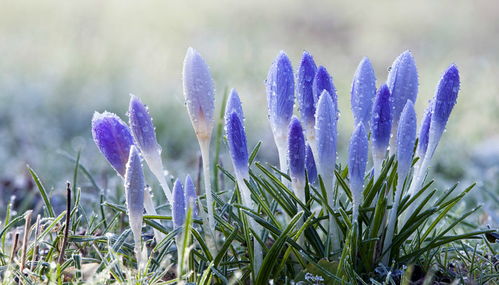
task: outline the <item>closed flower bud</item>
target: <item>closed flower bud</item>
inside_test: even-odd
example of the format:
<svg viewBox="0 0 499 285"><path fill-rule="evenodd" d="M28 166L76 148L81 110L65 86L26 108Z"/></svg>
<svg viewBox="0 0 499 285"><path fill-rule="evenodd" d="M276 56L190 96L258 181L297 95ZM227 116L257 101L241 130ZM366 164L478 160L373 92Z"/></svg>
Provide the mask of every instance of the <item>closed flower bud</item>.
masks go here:
<svg viewBox="0 0 499 285"><path fill-rule="evenodd" d="M397 127L400 115L407 101L407 100L416 101L418 90L418 75L416 65L413 57L410 51L405 51L396 59L392 65L388 76L387 83L390 90L391 96L393 127Z"/></svg>
<svg viewBox="0 0 499 285"><path fill-rule="evenodd" d="M353 195L354 203L358 204L361 202L364 180L365 171L368 157L368 141L367 134L363 125L364 124L359 124L355 129L352 135L349 146L348 171L350 183L350 187Z"/></svg>
<svg viewBox="0 0 499 285"><path fill-rule="evenodd" d="M128 162L126 166L125 183L125 192L130 226L133 233L137 248L138 243L140 244L141 237L142 222L144 206L144 197L145 183L141 160L138 149L132 145L130 149Z"/></svg>
<svg viewBox="0 0 499 285"><path fill-rule="evenodd" d="M293 184L298 188L304 187L305 181L305 140L302 127L300 121L295 117L293 117L289 126L288 143L288 159L290 174L291 179Z"/></svg>
<svg viewBox="0 0 499 285"><path fill-rule="evenodd" d="M431 100L429 104L429 105L425 111L422 121L420 129L419 136L417 152L417 156L421 159L423 159L426 153L428 145L429 139L429 133L431 121L432 113L433 102Z"/></svg>
<svg viewBox="0 0 499 285"><path fill-rule="evenodd" d="M315 183L317 179L317 170L315 161L312 150L309 144L306 148L305 162L305 166L307 171L308 179L311 184L315 184Z"/></svg>
<svg viewBox="0 0 499 285"><path fill-rule="evenodd" d="M269 70L266 82L266 89L267 93L269 117L274 136L279 135L286 132L293 113L294 99L294 78L292 66L290 61L286 54L282 51L281 51L272 65Z"/></svg>
<svg viewBox="0 0 499 285"><path fill-rule="evenodd" d="M242 106L239 95L235 89L232 89L229 96L226 104L225 113L226 117L234 111L236 112L239 117L241 121L244 121L244 114L242 108Z"/></svg>
<svg viewBox="0 0 499 285"><path fill-rule="evenodd" d="M236 111L232 111L232 113L226 115L226 121L226 126L225 126L229 150L235 171L243 177L245 178L247 176L248 168L248 156L246 136L243 124L239 116Z"/></svg>
<svg viewBox="0 0 499 285"><path fill-rule="evenodd" d="M334 86L332 77L330 75L327 70L324 66L319 66L316 73L313 84L314 99L317 105L317 103L324 90L326 90L333 100L333 104L334 103L336 107L338 102L337 97L335 86Z"/></svg>
<svg viewBox="0 0 499 285"><path fill-rule="evenodd" d="M209 70L207 65L199 53L192 48L189 48L185 57L183 69L183 82L184 94L189 115L194 129L199 139L210 139L214 122L214 84Z"/></svg>
<svg viewBox="0 0 499 285"><path fill-rule="evenodd" d="M456 66L453 63L444 73L438 85L436 93L434 97L433 107L430 126L428 151L431 158L445 129L448 119L457 100L460 84L459 72Z"/></svg>
<svg viewBox="0 0 499 285"><path fill-rule="evenodd" d="M369 126L374 98L376 93L376 80L373 68L371 63L367 57L364 57L357 68L352 84L351 93L351 108L354 116L355 124L364 123L366 128Z"/></svg>
<svg viewBox="0 0 499 285"><path fill-rule="evenodd" d="M315 123L315 105L313 89L313 84L315 75L317 68L313 58L311 54L305 51L303 54L300 66L297 75L297 86L296 86L298 106L300 112L301 120L305 129L306 133L315 133L314 127Z"/></svg>
<svg viewBox="0 0 499 285"><path fill-rule="evenodd" d="M130 127L137 146L141 150L143 154L150 155L157 155L161 152L161 148L157 142L155 128L153 124L152 119L146 107L137 96L131 95L128 114L129 118Z"/></svg>
<svg viewBox="0 0 499 285"><path fill-rule="evenodd" d="M197 195L195 187L193 182L190 176L188 175L187 174L185 181L185 198L186 206L187 208L192 207L193 209L193 215L196 216L198 215L198 208L196 203L197 201Z"/></svg>
<svg viewBox="0 0 499 285"><path fill-rule="evenodd" d="M126 166L130 152L130 148L133 144L133 138L127 125L115 114L107 112L101 113L95 112L92 119L92 134L94 141L101 152L115 170L123 177L125 176Z"/></svg>
<svg viewBox="0 0 499 285"><path fill-rule="evenodd" d="M373 148L373 155L378 158L383 159L387 150L389 144L391 131L391 117L390 94L389 90L386 84L382 84L377 93L373 107L372 115L371 128Z"/></svg>
<svg viewBox="0 0 499 285"><path fill-rule="evenodd" d="M337 111L336 106L327 91L323 91L323 95L320 98L317 105L315 128L316 129L317 149L317 157L315 157L319 174L329 183L333 182L336 159L337 131ZM332 186L330 184L326 187Z"/></svg>
<svg viewBox="0 0 499 285"><path fill-rule="evenodd" d="M412 100L408 100L401 114L400 120L397 133L397 149L398 171L398 175L403 179L408 173L410 169L412 162L414 147L416 136L417 121L416 114Z"/></svg>
<svg viewBox="0 0 499 285"><path fill-rule="evenodd" d="M186 216L186 204L184 190L181 182L177 179L174 184L173 191L173 197L172 216L174 227L175 229L180 227L184 224Z"/></svg>

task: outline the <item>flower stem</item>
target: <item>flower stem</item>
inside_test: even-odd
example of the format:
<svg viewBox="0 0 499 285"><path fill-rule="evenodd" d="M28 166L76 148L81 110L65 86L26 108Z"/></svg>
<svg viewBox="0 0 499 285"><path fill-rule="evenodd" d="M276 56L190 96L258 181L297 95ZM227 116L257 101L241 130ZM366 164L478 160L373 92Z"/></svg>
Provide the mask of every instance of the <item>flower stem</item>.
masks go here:
<svg viewBox="0 0 499 285"><path fill-rule="evenodd" d="M214 245L216 244L215 233L214 235L215 227L215 223L213 207L213 200L211 187L211 183L209 153L209 149L210 143L209 139L200 139L199 142L200 146L203 165L203 170L204 182L206 197L208 213L208 221L209 225L208 230L213 240ZM217 250L214 247L213 250Z"/></svg>
<svg viewBox="0 0 499 285"><path fill-rule="evenodd" d="M397 214L403 187L404 180L406 175L400 175L398 178L394 201L391 209L389 213L389 217L387 226L387 230L384 242L383 249L384 255L382 261L384 265L389 266L390 256L391 250L386 250L391 247L395 228L397 221Z"/></svg>
<svg viewBox="0 0 499 285"><path fill-rule="evenodd" d="M150 192L150 191L147 187L144 192L144 207L148 215L157 215L156 209L155 209ZM153 228L154 234L155 237L157 242L159 243L164 237L163 233Z"/></svg>

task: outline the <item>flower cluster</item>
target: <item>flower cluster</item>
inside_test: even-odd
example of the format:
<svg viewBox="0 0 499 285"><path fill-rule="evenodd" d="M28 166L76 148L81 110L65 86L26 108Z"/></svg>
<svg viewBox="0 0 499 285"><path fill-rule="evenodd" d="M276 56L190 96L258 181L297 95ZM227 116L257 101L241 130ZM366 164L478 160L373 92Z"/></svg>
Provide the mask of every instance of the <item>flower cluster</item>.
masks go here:
<svg viewBox="0 0 499 285"><path fill-rule="evenodd" d="M397 221L397 211L405 184L409 185L408 194L413 195L420 186L457 98L459 87L459 74L455 65L451 65L444 73L438 85L435 95L427 108L417 135L417 118L414 106L418 91L418 76L414 58L409 51L402 53L394 62L385 81L376 88L376 78L373 66L367 57L362 59L356 71L352 82L350 99L354 122L347 158L349 193L335 193L338 188L336 180L339 107L338 102L341 98L326 67L316 64L311 54L305 51L295 74L289 57L282 50L270 67L265 84L267 93L269 121L278 153L281 173L289 174L289 181L283 174L282 181L302 203L306 202L305 188L309 186L318 187L324 185L326 205L336 212L345 196L351 196L351 225L359 223L359 207L363 203L366 177L379 177L383 164L392 153L397 159L398 180L395 192L386 191L384 195L393 203L386 225L387 229L384 237L383 252L390 248ZM188 206L201 210L191 178L187 176L184 185L177 178L171 192L165 178L160 146L157 141L153 123L147 109L138 97L131 95L129 112L129 126L113 113L95 113L92 123L92 133L97 146L111 165L124 179L130 223L135 236L139 235L143 208L155 211L149 196L144 194L145 185L141 162L142 157L158 180L170 204L174 228L180 228L184 223ZM215 88L208 66L198 52L189 47L185 58L183 73L184 92L187 109L200 146L203 160L205 195L208 214L204 222L203 230L217 242L214 233L217 223L213 212L217 210L212 195L211 180L209 149L214 124ZM242 103L236 90L232 89L228 98L224 115L226 140L235 175L235 180L241 199L241 204L249 211L259 212L248 186L251 180L249 158ZM330 214L329 225L334 250L340 250L340 226ZM258 270L262 258L261 244L255 239L254 250L255 266ZM258 236L261 229L253 218L248 221ZM372 150L373 172L368 170L370 146ZM413 168L414 149L419 160ZM298 117L294 116L296 100Z"/></svg>

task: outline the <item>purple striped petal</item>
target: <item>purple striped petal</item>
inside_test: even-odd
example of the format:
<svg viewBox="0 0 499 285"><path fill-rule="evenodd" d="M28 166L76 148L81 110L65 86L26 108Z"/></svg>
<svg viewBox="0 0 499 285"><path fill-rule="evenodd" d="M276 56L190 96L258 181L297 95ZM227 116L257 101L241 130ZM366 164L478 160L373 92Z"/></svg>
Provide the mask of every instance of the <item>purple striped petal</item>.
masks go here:
<svg viewBox="0 0 499 285"><path fill-rule="evenodd" d="M98 148L111 165L121 176L125 176L126 166L130 152L130 148L133 144L133 138L127 125L115 114L107 112L102 113L95 112L92 119L92 136Z"/></svg>
<svg viewBox="0 0 499 285"><path fill-rule="evenodd" d="M422 159L423 159L426 153L428 145L429 139L429 132L431 123L432 111L433 103L434 102L430 101L429 105L426 109L424 114L419 133L419 138L418 142L417 155Z"/></svg>
<svg viewBox="0 0 499 285"><path fill-rule="evenodd" d="M440 81L434 98L432 115L429 133L429 145L428 149L430 157L431 158L445 129L448 119L457 100L457 96L459 91L460 85L459 71L455 65L451 65L444 73Z"/></svg>
<svg viewBox="0 0 499 285"><path fill-rule="evenodd" d="M413 102L410 100L408 100L401 114L400 120L397 133L397 152L398 168L399 176L405 177L408 173L410 169L412 163L414 148L415 140L416 138L417 120Z"/></svg>
<svg viewBox="0 0 499 285"><path fill-rule="evenodd" d="M197 200L197 195L195 187L190 175L187 175L185 181L185 197L186 207L193 207L193 215L196 216L198 215L198 210L196 202Z"/></svg>
<svg viewBox="0 0 499 285"><path fill-rule="evenodd" d="M294 99L294 78L292 66L290 61L286 54L282 51L281 51L272 65L269 70L266 85L268 104L268 108L269 118L274 132L287 130L290 121L293 113Z"/></svg>
<svg viewBox="0 0 499 285"><path fill-rule="evenodd" d="M305 140L302 127L300 121L295 117L293 117L289 126L288 145L288 158L290 174L292 180L301 183L305 183Z"/></svg>
<svg viewBox="0 0 499 285"><path fill-rule="evenodd" d="M335 87L333 83L333 80L327 70L324 66L319 66L316 73L313 84L314 99L317 105L319 98L323 93L324 90L326 90L333 100L336 107L337 105L337 96Z"/></svg>
<svg viewBox="0 0 499 285"><path fill-rule="evenodd" d="M144 197L145 183L141 159L138 149L132 145L130 149L128 162L126 166L125 183L125 189L128 212L131 226L134 232L138 232L141 226L144 207Z"/></svg>
<svg viewBox="0 0 499 285"><path fill-rule="evenodd" d="M367 57L364 57L357 68L352 84L351 93L351 108L354 116L355 124L364 123L366 128L368 128L370 122L373 103L376 92L376 80L373 67L371 63Z"/></svg>
<svg viewBox="0 0 499 285"><path fill-rule="evenodd" d="M396 59L392 65L388 76L387 83L391 94L392 114L393 126L396 127L400 118L400 115L408 99L415 103L416 101L418 90L418 75L416 65L413 57L410 51L405 51Z"/></svg>
<svg viewBox="0 0 499 285"><path fill-rule="evenodd" d="M184 190L181 182L177 179L174 184L173 191L172 217L174 226L174 228L178 228L182 226L184 224L186 216L186 207Z"/></svg>
<svg viewBox="0 0 499 285"><path fill-rule="evenodd" d="M313 88L313 84L315 75L317 68L313 58L311 54L305 51L303 54L299 70L297 76L297 96L298 106L300 113L301 119L303 123L305 128L314 128L315 120L315 106Z"/></svg>
<svg viewBox="0 0 499 285"><path fill-rule="evenodd" d="M319 174L324 177L334 178L334 172L336 159L337 131L337 110L332 98L328 95L327 91L323 91L323 95L319 99L317 106L316 117L316 123L317 155L316 161L318 165Z"/></svg>
<svg viewBox="0 0 499 285"><path fill-rule="evenodd" d="M131 128L132 134L138 147L143 153L148 154L157 155L158 152L161 152L161 148L157 142L155 130L152 120L147 108L136 95L131 95L128 114L129 116L129 123Z"/></svg>
<svg viewBox="0 0 499 285"><path fill-rule="evenodd" d="M305 161L305 166L307 171L308 179L311 184L315 184L315 183L317 179L317 170L315 160L310 145L307 144L306 148Z"/></svg>
<svg viewBox="0 0 499 285"><path fill-rule="evenodd" d="M236 90L232 89L226 104L225 115L226 117L232 113L234 111L237 113L241 121L244 121L244 114L240 98Z"/></svg>
<svg viewBox="0 0 499 285"><path fill-rule="evenodd" d="M384 156L389 144L391 132L392 124L391 117L390 94L389 90L386 84L382 84L377 93L373 107L372 115L371 128L373 145L374 151L378 153L382 156Z"/></svg>
<svg viewBox="0 0 499 285"><path fill-rule="evenodd" d="M358 124L353 133L350 141L349 150L348 167L349 171L348 173L349 177L351 190L355 200L360 201L362 191L363 187L366 167L368 156L368 141L367 134L363 125L364 124Z"/></svg>
<svg viewBox="0 0 499 285"><path fill-rule="evenodd" d="M193 126L197 136L203 138L210 138L214 121L214 85L208 66L198 52L192 48L189 48L184 60L183 73L183 82L184 94L189 115Z"/></svg>
<svg viewBox="0 0 499 285"><path fill-rule="evenodd" d="M243 124L239 116L236 111L232 111L232 113L227 115L225 120L227 125L225 126L229 150L232 160L235 171L242 175L246 175L248 171L248 156L246 136Z"/></svg>

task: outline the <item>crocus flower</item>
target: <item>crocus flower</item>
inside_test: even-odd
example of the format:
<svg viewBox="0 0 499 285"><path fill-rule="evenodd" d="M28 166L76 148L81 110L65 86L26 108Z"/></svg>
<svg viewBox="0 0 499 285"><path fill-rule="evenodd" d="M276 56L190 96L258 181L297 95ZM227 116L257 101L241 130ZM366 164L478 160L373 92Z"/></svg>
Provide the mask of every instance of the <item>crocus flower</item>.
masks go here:
<svg viewBox="0 0 499 285"><path fill-rule="evenodd" d="M177 179L176 180L173 189L173 197L172 216L174 227L177 228L181 227L184 224L186 216L186 204L184 191L182 183Z"/></svg>
<svg viewBox="0 0 499 285"><path fill-rule="evenodd" d="M459 72L456 66L452 63L444 73L438 85L436 93L434 97L433 107L429 132L428 152L427 155L430 159L432 157L436 148L445 129L448 119L457 100L460 84Z"/></svg>
<svg viewBox="0 0 499 285"><path fill-rule="evenodd" d="M410 169L412 162L414 147L416 136L416 131L417 125L416 120L416 113L414 109L414 105L412 101L408 100L401 114L397 135L397 148L398 172L398 176L404 180Z"/></svg>
<svg viewBox="0 0 499 285"><path fill-rule="evenodd" d="M288 145L288 161L289 165L290 175L295 193L297 197L304 198L304 193L303 189L305 182L305 139L303 133L303 129L299 120L295 117L293 117L289 126Z"/></svg>
<svg viewBox="0 0 499 285"><path fill-rule="evenodd" d="M385 157L390 140L391 128L391 118L390 95L389 89L386 84L382 84L377 93L373 107L371 125L371 134L373 150L373 157L375 176L380 174L382 162Z"/></svg>
<svg viewBox="0 0 499 285"><path fill-rule="evenodd" d="M317 153L316 160L318 168L318 171L324 181L326 188L332 196L332 183L334 179L334 173L336 161L337 127L337 109L330 95L324 90L322 95L318 101L316 115L316 125Z"/></svg>
<svg viewBox="0 0 499 285"><path fill-rule="evenodd" d="M356 221L358 216L358 207L362 201L362 197L364 178L368 156L368 141L367 134L362 123L356 126L351 138L349 148L348 169L349 169L348 173L350 182L350 187L353 197L353 221Z"/></svg>
<svg viewBox="0 0 499 285"><path fill-rule="evenodd" d="M413 57L410 51L405 51L396 59L392 65L388 76L387 83L390 90L392 111L392 133L396 135L396 130L398 126L400 115L408 99L415 103L416 101L418 90L418 75L416 65ZM393 139L391 145L390 151L395 151L396 144L395 139Z"/></svg>
<svg viewBox="0 0 499 285"><path fill-rule="evenodd" d="M128 114L129 116L129 122L133 137L152 173L156 176L160 183L169 202L172 202L171 192L164 176L164 170L161 155L161 148L157 141L155 130L152 120L147 108L137 96L131 95Z"/></svg>
<svg viewBox="0 0 499 285"><path fill-rule="evenodd" d="M145 183L141 160L138 149L133 145L131 145L128 161L126 165L125 180L125 189L127 206L130 226L134 237L136 256L140 264L141 256L141 238L142 224L144 205L144 197Z"/></svg>
<svg viewBox="0 0 499 285"><path fill-rule="evenodd" d="M214 86L212 78L207 65L199 53L192 48L189 48L184 61L183 72L183 80L184 94L189 115L200 146L203 164L203 173L208 213L208 226L204 229L210 233L212 239L215 240L215 236L213 232L215 228L215 220L213 210L213 202L211 186L210 168L209 149L211 136L214 124Z"/></svg>
<svg viewBox="0 0 499 285"><path fill-rule="evenodd" d="M130 152L130 148L133 144L133 138L127 125L115 114L108 112L99 113L95 112L92 119L92 135L95 143L100 151L120 176L125 177L126 166Z"/></svg>
<svg viewBox="0 0 499 285"><path fill-rule="evenodd" d="M281 51L272 65L269 70L266 82L266 88L267 94L269 119L273 133L275 142L279 153L279 158L281 171L287 172L286 157L287 129L293 113L294 99L294 78L291 62L285 53Z"/></svg>
<svg viewBox="0 0 499 285"><path fill-rule="evenodd" d="M236 112L239 117L241 121L244 121L244 115L240 98L236 90L235 89L231 89L226 105L225 112L226 117L234 111Z"/></svg>
<svg viewBox="0 0 499 285"><path fill-rule="evenodd" d="M211 137L214 121L214 86L212 78L207 65L199 53L192 48L189 48L184 60L183 73L183 80L184 94L189 115L194 129L199 139L207 139Z"/></svg>
<svg viewBox="0 0 499 285"><path fill-rule="evenodd" d="M315 161L313 153L311 147L307 144L306 148L305 161L305 165L307 172L308 179L311 184L315 184L315 183L317 179L317 170Z"/></svg>
<svg viewBox="0 0 499 285"><path fill-rule="evenodd" d="M376 80L373 67L371 63L367 57L364 57L357 68L353 79L351 91L351 108L354 116L355 124L364 123L366 128L369 126L374 98L376 93Z"/></svg>
<svg viewBox="0 0 499 285"><path fill-rule="evenodd" d="M432 113L432 102L430 101L429 105L425 111L421 125L419 133L419 139L418 141L417 156L421 159L419 160L423 159L427 150L429 139L429 133L431 121Z"/></svg>
<svg viewBox="0 0 499 285"><path fill-rule="evenodd" d="M193 215L196 216L198 215L198 208L196 203L197 199L197 195L195 187L190 175L187 175L185 179L185 197L186 207L192 207L193 209Z"/></svg>
<svg viewBox="0 0 499 285"><path fill-rule="evenodd" d="M383 251L386 252L383 258L383 264L388 265L390 253L388 250L392 243L395 226L397 223L397 215L402 193L404 180L409 172L412 163L413 153L416 136L417 121L416 123L416 114L412 100L408 100L401 114L397 134L397 149L398 169L397 167L398 177L397 186L393 203L392 208L390 211L384 243Z"/></svg>
<svg viewBox="0 0 499 285"><path fill-rule="evenodd" d="M303 54L299 69L297 75L297 83L296 87L298 106L300 113L301 119L308 141L315 140L315 105L313 89L313 84L315 75L317 68L313 58L311 54L305 51Z"/></svg>
<svg viewBox="0 0 499 285"><path fill-rule="evenodd" d="M319 66L316 73L313 84L314 99L317 105L317 103L324 90L326 90L333 100L336 107L337 105L337 96L335 87L333 83L333 80L327 70L324 66Z"/></svg>
<svg viewBox="0 0 499 285"><path fill-rule="evenodd" d="M234 168L237 173L247 179L248 167L248 156L246 136L245 132L244 127L240 118L236 111L231 111L233 112L226 116L226 131L229 150L232 160Z"/></svg>

